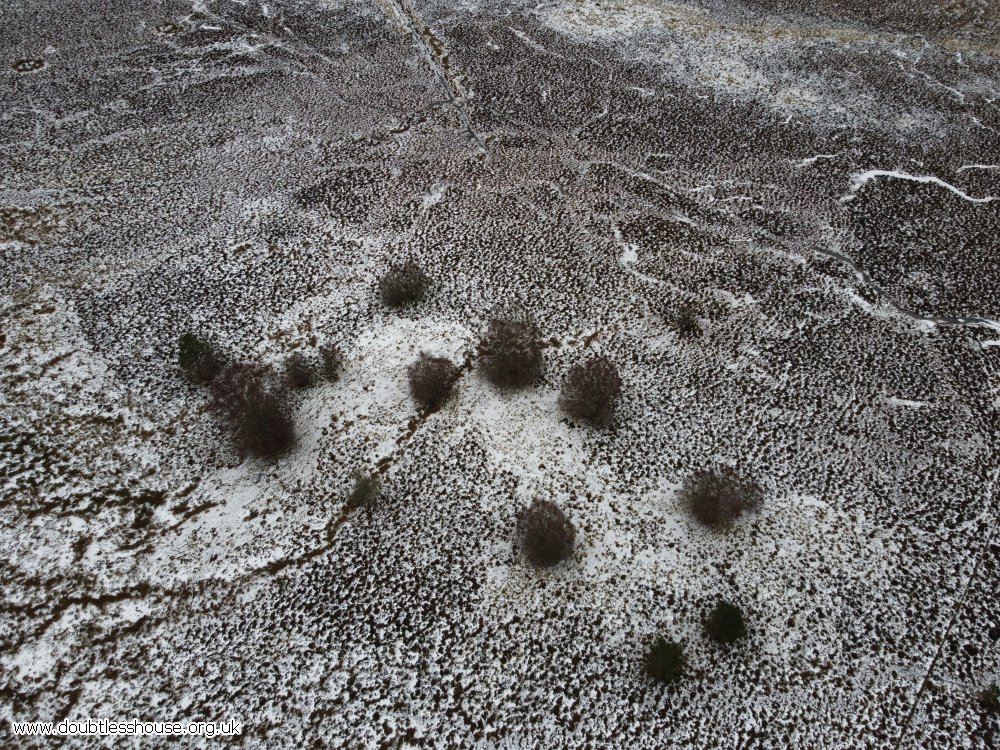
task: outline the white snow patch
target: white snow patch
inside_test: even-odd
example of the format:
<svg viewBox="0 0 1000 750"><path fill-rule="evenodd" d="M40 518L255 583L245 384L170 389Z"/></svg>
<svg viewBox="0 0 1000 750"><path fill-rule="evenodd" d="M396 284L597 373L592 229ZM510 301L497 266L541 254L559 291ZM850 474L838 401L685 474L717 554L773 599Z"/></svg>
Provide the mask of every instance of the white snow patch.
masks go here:
<svg viewBox="0 0 1000 750"><path fill-rule="evenodd" d="M887 403L893 406L899 406L913 408L920 408L927 405L927 401L922 401L903 399L895 397L887 397Z"/></svg>
<svg viewBox="0 0 1000 750"><path fill-rule="evenodd" d="M965 200L976 203L986 203L1000 199L994 196L976 197L970 196L959 188L933 175L913 175L903 172L891 170L869 170L854 175L848 192L839 199L842 204L851 201L856 195L869 181L884 177L907 180L927 184L935 184L952 192Z"/></svg>

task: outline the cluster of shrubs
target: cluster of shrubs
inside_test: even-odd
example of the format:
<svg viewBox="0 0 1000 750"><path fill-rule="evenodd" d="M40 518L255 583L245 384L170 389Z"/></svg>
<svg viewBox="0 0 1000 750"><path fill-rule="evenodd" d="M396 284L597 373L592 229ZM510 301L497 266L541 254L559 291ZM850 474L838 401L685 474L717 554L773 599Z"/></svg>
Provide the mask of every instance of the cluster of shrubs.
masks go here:
<svg viewBox="0 0 1000 750"><path fill-rule="evenodd" d="M287 357L284 364L285 378L289 386L294 389L302 389L312 387L324 380L333 383L338 382L342 360L339 348L334 344L328 344L315 349L294 352Z"/></svg>
<svg viewBox="0 0 1000 750"><path fill-rule="evenodd" d="M684 643L667 639L661 635L657 635L649 647L645 655L645 669L647 676L666 685L675 682L683 676L687 663ZM718 644L728 646L744 638L747 632L744 616L741 608L721 599L707 615L702 623L704 632L707 637Z"/></svg>
<svg viewBox="0 0 1000 750"><path fill-rule="evenodd" d="M238 449L255 457L271 457L286 452L294 442L295 432L289 401L289 390L310 387L323 378L335 383L339 376L341 357L337 345L327 345L314 350L293 353L286 359L282 373L269 366L245 362L228 362L215 345L192 332L185 332L178 341L178 364L192 381L207 385L211 394L209 406L226 424Z"/></svg>
<svg viewBox="0 0 1000 750"><path fill-rule="evenodd" d="M680 498L694 518L707 527L718 530L730 527L742 514L758 509L763 502L763 491L757 483L742 476L729 466L716 469L696 471L685 480L680 491ZM668 684L682 677L686 664L684 644L657 635L646 653L645 670L650 678ZM747 629L744 614L738 606L721 599L709 612L702 623L705 636L724 647L733 644L746 637Z"/></svg>
<svg viewBox="0 0 1000 750"><path fill-rule="evenodd" d="M499 388L516 389L532 385L540 379L543 370L542 341L540 332L530 317L522 311L514 310L492 318L480 342L478 354L481 371L488 381ZM611 422L621 391L622 382L614 362L605 356L594 356L571 367L562 386L559 402L562 409L572 419L597 427L605 427Z"/></svg>
<svg viewBox="0 0 1000 750"><path fill-rule="evenodd" d="M262 365L236 362L230 364L210 342L189 332L179 338L178 365L195 382L210 385L212 409L225 420L237 445L252 456L277 456L293 444L295 432L288 399L289 390L310 388L322 380L337 382L342 361L339 349L334 345L294 352L285 359L283 373ZM531 317L522 311L514 310L494 316L482 337L478 349L480 371L489 382L501 389L520 389L539 382L543 370L542 337ZM759 485L727 467L696 471L685 480L680 492L681 500L697 521L710 528L724 530L744 514L760 507L764 495ZM560 408L573 420L600 428L611 424L623 384L616 367L609 357L598 355L573 365L567 373L559 398ZM558 504L539 497L516 512L517 545L528 563L539 568L552 567L573 556L577 529ZM421 352L418 359L406 369L412 398L429 414L439 409L448 400L461 369L449 359ZM379 296L385 305L398 309L419 302L426 294L430 280L419 264L409 260L392 265L378 281ZM682 677L686 667L685 645L657 634L645 655L645 671L650 678L669 685ZM722 599L708 613L702 623L705 636L726 647L746 637L747 629L742 609ZM372 510L381 495L380 475L356 472L344 505L346 511ZM683 338L698 337L702 331L697 308L688 303L665 315L667 320ZM995 684L981 693L980 702L987 710L998 711L1000 692Z"/></svg>

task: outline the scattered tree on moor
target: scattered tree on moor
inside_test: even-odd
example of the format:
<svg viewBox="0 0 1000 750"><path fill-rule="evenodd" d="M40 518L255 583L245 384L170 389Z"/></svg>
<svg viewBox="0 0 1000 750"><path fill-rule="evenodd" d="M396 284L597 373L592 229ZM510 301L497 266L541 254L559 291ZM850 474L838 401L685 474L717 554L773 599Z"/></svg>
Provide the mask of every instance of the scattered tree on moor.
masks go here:
<svg viewBox="0 0 1000 750"><path fill-rule="evenodd" d="M759 485L752 481L743 478L733 469L728 466L715 470L697 470L685 480L680 491L680 498L695 518L706 526L718 529L728 527L742 514L758 508L763 504L763 492Z"/></svg>
<svg viewBox="0 0 1000 750"><path fill-rule="evenodd" d="M235 363L228 366L212 384L212 408L226 420L235 441L240 449L256 457L276 456L289 449L294 441L294 425L287 402L287 395L283 380L272 369L259 365L243 363Z"/></svg>
<svg viewBox="0 0 1000 750"><path fill-rule="evenodd" d="M668 321L675 329L680 337L688 339L699 337L702 333L701 323L699 317L699 309L694 305L690 303L684 303L677 308L677 310L668 316Z"/></svg>
<svg viewBox="0 0 1000 750"><path fill-rule="evenodd" d="M380 296L384 304L393 308L398 308L413 304L423 298L429 283L428 277L420 266L413 259L400 263L394 264L380 279L378 283Z"/></svg>
<svg viewBox="0 0 1000 750"><path fill-rule="evenodd" d="M332 343L319 347L320 363L320 374L329 382L334 383L338 381L340 376L340 370L342 366L342 356L338 346Z"/></svg>
<svg viewBox="0 0 1000 750"><path fill-rule="evenodd" d="M512 311L493 318L480 342L479 349L480 367L488 381L500 388L522 388L537 382L541 375L543 360L540 333L528 314L521 311Z"/></svg>
<svg viewBox="0 0 1000 750"><path fill-rule="evenodd" d="M459 372L458 367L449 359L442 357L437 357L421 352L418 360L409 366L407 372L412 396L419 404L429 411L435 411L444 403L450 394Z"/></svg>
<svg viewBox="0 0 1000 750"><path fill-rule="evenodd" d="M651 645L646 655L645 662L645 669L648 676L655 680L668 684L672 683L679 679L683 673L686 663L685 650L681 643L667 640L661 636L657 636Z"/></svg>
<svg viewBox="0 0 1000 750"><path fill-rule="evenodd" d="M182 370L195 382L206 383L214 379L222 368L222 359L210 342L191 332L186 332L179 338L178 347L178 363Z"/></svg>
<svg viewBox="0 0 1000 750"><path fill-rule="evenodd" d="M349 511L364 509L369 512L373 509L381 493L381 479L377 473L367 475L357 471L353 473L354 484L345 502L345 508Z"/></svg>
<svg viewBox="0 0 1000 750"><path fill-rule="evenodd" d="M721 599L710 612L704 623L705 631L709 638L721 644L730 644L745 637L746 631L744 616L739 607Z"/></svg>
<svg viewBox="0 0 1000 750"><path fill-rule="evenodd" d="M570 557L573 553L576 534L576 528L558 505L550 501L537 498L530 504L517 512L517 529L521 551L532 565L539 567L551 567Z"/></svg>
<svg viewBox="0 0 1000 750"><path fill-rule="evenodd" d="M312 352L295 351L285 359L285 375L287 383L291 388L298 389L308 388L316 385L319 380L321 368L321 363L317 354Z"/></svg>
<svg viewBox="0 0 1000 750"><path fill-rule="evenodd" d="M616 367L606 356L593 356L584 362L576 364L570 369L563 386L559 402L562 409L572 418L599 427L608 425L612 419L621 389L621 380Z"/></svg>

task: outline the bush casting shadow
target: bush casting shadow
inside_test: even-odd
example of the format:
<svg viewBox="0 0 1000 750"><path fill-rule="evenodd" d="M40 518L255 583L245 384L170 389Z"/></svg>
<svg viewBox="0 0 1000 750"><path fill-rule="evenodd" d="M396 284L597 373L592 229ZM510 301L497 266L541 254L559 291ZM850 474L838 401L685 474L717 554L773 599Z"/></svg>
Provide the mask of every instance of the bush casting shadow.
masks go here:
<svg viewBox="0 0 1000 750"><path fill-rule="evenodd" d="M226 368L213 383L211 408L225 419L237 446L245 452L256 457L276 456L288 450L294 442L294 425L287 402L287 394L281 378L270 368L252 364L234 363Z"/></svg>
<svg viewBox="0 0 1000 750"><path fill-rule="evenodd" d="M413 397L422 407L431 412L436 411L447 399L458 376L459 368L450 360L443 357L433 357L421 351L418 360L408 367L407 371L411 393Z"/></svg>
<svg viewBox="0 0 1000 750"><path fill-rule="evenodd" d="M492 319L479 345L480 368L487 380L499 388L522 388L537 382L541 375L543 358L539 331L531 319L524 313L513 313Z"/></svg>
<svg viewBox="0 0 1000 750"><path fill-rule="evenodd" d="M661 636L657 636L646 654L645 663L646 674L653 679L666 684L670 684L678 680L683 673L686 663L685 651L683 645L677 642L667 640Z"/></svg>
<svg viewBox="0 0 1000 750"><path fill-rule="evenodd" d="M429 280L421 267L414 260L409 260L393 265L379 280L378 285L380 296L384 304L393 308L398 308L413 304L423 298L429 284Z"/></svg>
<svg viewBox="0 0 1000 750"><path fill-rule="evenodd" d="M680 491L680 499L694 517L703 525L717 529L728 527L742 514L759 508L763 503L763 491L757 483L743 478L732 468L724 467L717 470L698 470L685 480Z"/></svg>
<svg viewBox="0 0 1000 750"><path fill-rule="evenodd" d="M608 358L602 355L592 357L584 362L574 365L569 371L561 392L559 402L562 409L573 419L585 422L597 427L607 426L612 419L621 389L621 379L615 366Z"/></svg>
<svg viewBox="0 0 1000 750"><path fill-rule="evenodd" d="M536 498L531 505L521 509L517 515L517 529L521 551L532 565L539 567L551 567L570 557L573 553L576 534L576 528L558 505L553 502Z"/></svg>

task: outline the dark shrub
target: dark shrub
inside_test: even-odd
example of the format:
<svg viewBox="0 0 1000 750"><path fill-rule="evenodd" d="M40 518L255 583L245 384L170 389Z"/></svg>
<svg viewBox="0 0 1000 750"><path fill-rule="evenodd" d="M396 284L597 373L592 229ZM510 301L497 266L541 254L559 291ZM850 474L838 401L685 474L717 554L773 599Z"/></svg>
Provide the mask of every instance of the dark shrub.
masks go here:
<svg viewBox="0 0 1000 750"><path fill-rule="evenodd" d="M345 502L345 507L350 511L363 508L370 512L376 503L381 492L381 481L378 474L365 475L359 472L353 473L354 485Z"/></svg>
<svg viewBox="0 0 1000 750"><path fill-rule="evenodd" d="M672 315L668 316L668 321L676 330L679 336L690 339L700 336L703 333L699 316L700 311L696 306L689 303L685 303L680 306Z"/></svg>
<svg viewBox="0 0 1000 750"><path fill-rule="evenodd" d="M994 714L1000 714L1000 685L995 683L982 690L979 696L979 704L988 712Z"/></svg>
<svg viewBox="0 0 1000 750"><path fill-rule="evenodd" d="M606 426L612 419L621 388L621 379L615 366L606 356L594 356L582 363L576 364L570 369L562 389L559 402L561 407L570 417L598 426Z"/></svg>
<svg viewBox="0 0 1000 750"><path fill-rule="evenodd" d="M682 674L686 663L684 648L682 644L672 641L668 641L661 636L657 636L646 655L645 664L646 673L650 677L666 684L674 683Z"/></svg>
<svg viewBox="0 0 1000 750"><path fill-rule="evenodd" d="M396 308L415 303L422 298L429 284L428 278L420 266L414 260L409 260L403 263L393 265L381 278L378 283L379 290L382 301L388 306Z"/></svg>
<svg viewBox="0 0 1000 750"><path fill-rule="evenodd" d="M522 551L530 563L538 567L550 567L569 557L573 552L576 534L576 529L559 506L552 502L535 498L530 506L521 509L517 515L517 530Z"/></svg>
<svg viewBox="0 0 1000 750"><path fill-rule="evenodd" d="M315 385L319 379L321 365L318 358L315 354L298 351L291 354L285 359L285 377L290 387L297 389L309 388Z"/></svg>
<svg viewBox="0 0 1000 750"><path fill-rule="evenodd" d="M421 352L418 360L407 368L411 393L414 399L425 408L432 411L438 409L449 396L458 374L458 367L447 358L430 356L425 353Z"/></svg>
<svg viewBox="0 0 1000 750"><path fill-rule="evenodd" d="M733 523L742 513L759 508L763 501L763 491L755 482L744 479L731 468L725 467L718 470L700 470L695 472L685 480L680 492L681 499L698 521L707 526L715 528L723 528Z"/></svg>
<svg viewBox="0 0 1000 750"><path fill-rule="evenodd" d="M217 376L222 366L222 360L211 343L188 331L180 337L178 345L178 364L192 380L202 383L210 382Z"/></svg>
<svg viewBox="0 0 1000 750"><path fill-rule="evenodd" d="M342 366L342 357L339 348L336 344L327 344L319 348L320 362L320 374L329 382L334 383L338 381L340 376L340 370Z"/></svg>
<svg viewBox="0 0 1000 750"><path fill-rule="evenodd" d="M492 319L479 345L480 365L485 376L494 385L503 388L521 388L536 382L540 377L542 369L542 352L539 331L529 317L522 313L514 313Z"/></svg>
<svg viewBox="0 0 1000 750"><path fill-rule="evenodd" d="M712 639L721 644L730 644L746 636L746 630L743 613L738 607L728 602L720 600L709 614L705 621L704 626L707 635Z"/></svg>
<svg viewBox="0 0 1000 750"><path fill-rule="evenodd" d="M244 363L234 363L226 368L212 385L213 396L212 407L225 418L239 447L253 456L262 457L278 455L290 448L294 440L294 425L287 403L287 394L279 377L270 368Z"/></svg>

